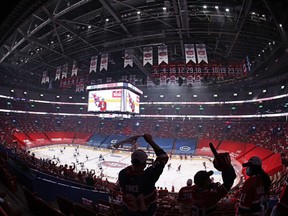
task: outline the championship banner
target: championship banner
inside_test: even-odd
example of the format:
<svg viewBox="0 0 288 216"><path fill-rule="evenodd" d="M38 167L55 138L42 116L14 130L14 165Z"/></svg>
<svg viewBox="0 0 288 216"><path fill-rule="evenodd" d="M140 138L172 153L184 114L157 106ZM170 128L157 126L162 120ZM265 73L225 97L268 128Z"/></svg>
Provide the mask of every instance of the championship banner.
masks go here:
<svg viewBox="0 0 288 216"><path fill-rule="evenodd" d="M72 71L72 75L70 76L75 76L73 75L77 76L78 70L77 62L75 61L73 61Z"/></svg>
<svg viewBox="0 0 288 216"><path fill-rule="evenodd" d="M147 87L153 87L155 85L151 78L148 76L147 77Z"/></svg>
<svg viewBox="0 0 288 216"><path fill-rule="evenodd" d="M160 76L160 86L166 86L167 84L167 73L161 73Z"/></svg>
<svg viewBox="0 0 288 216"><path fill-rule="evenodd" d="M170 81L170 85L175 86L177 85L177 82L176 73L170 73L170 78L169 76Z"/></svg>
<svg viewBox="0 0 288 216"><path fill-rule="evenodd" d="M136 75L130 75L129 80L130 83L134 85L135 85L136 79Z"/></svg>
<svg viewBox="0 0 288 216"><path fill-rule="evenodd" d="M196 57L194 44L185 44L185 52L186 64L190 61L191 61L196 64Z"/></svg>
<svg viewBox="0 0 288 216"><path fill-rule="evenodd" d="M208 60L207 55L206 48L205 44L196 44L196 49L198 61L198 65L199 64L203 61L208 64Z"/></svg>
<svg viewBox="0 0 288 216"><path fill-rule="evenodd" d="M149 64L153 65L153 48L151 47L144 47L143 50L143 66L147 64L147 63L151 63Z"/></svg>
<svg viewBox="0 0 288 216"><path fill-rule="evenodd" d="M127 82L127 80L128 82L127 75L123 75L121 80L124 82Z"/></svg>
<svg viewBox="0 0 288 216"><path fill-rule="evenodd" d="M45 82L48 83L49 83L50 79L49 78L49 74L50 73L46 72L46 77Z"/></svg>
<svg viewBox="0 0 288 216"><path fill-rule="evenodd" d="M201 82L202 78L200 75L196 75L194 83L194 86L201 86L202 84L202 80Z"/></svg>
<svg viewBox="0 0 288 216"><path fill-rule="evenodd" d="M131 56L131 50L125 50L124 63L124 68L129 65L129 66L133 67L133 60Z"/></svg>
<svg viewBox="0 0 288 216"><path fill-rule="evenodd" d="M58 66L56 69L55 81L56 80L60 80L61 70L61 66Z"/></svg>
<svg viewBox="0 0 288 216"><path fill-rule="evenodd" d="M97 66L97 62L98 56L93 56L91 57L90 66L89 73L93 72L92 71L96 72Z"/></svg>
<svg viewBox="0 0 288 216"><path fill-rule="evenodd" d="M104 68L107 72L108 64L108 53L105 53L101 55L100 70L101 72Z"/></svg>
<svg viewBox="0 0 288 216"><path fill-rule="evenodd" d="M66 78L67 78L68 70L68 63L67 63L63 65L62 68L62 75L61 79Z"/></svg>
<svg viewBox="0 0 288 216"><path fill-rule="evenodd" d="M186 78L187 82L185 83L189 86L193 86L194 81L194 77L192 75L188 75Z"/></svg>
<svg viewBox="0 0 288 216"><path fill-rule="evenodd" d="M161 46L158 46L158 65L159 65L163 62L167 64L168 64L168 57L167 46L165 45Z"/></svg>
<svg viewBox="0 0 288 216"><path fill-rule="evenodd" d="M106 80L107 83L111 83L112 81L112 77L107 77Z"/></svg>
<svg viewBox="0 0 288 216"><path fill-rule="evenodd" d="M97 84L102 84L103 80L102 82L102 78L98 78L100 79L97 79Z"/></svg>
<svg viewBox="0 0 288 216"><path fill-rule="evenodd" d="M41 84L45 83L46 81L47 71L43 71L41 82Z"/></svg>

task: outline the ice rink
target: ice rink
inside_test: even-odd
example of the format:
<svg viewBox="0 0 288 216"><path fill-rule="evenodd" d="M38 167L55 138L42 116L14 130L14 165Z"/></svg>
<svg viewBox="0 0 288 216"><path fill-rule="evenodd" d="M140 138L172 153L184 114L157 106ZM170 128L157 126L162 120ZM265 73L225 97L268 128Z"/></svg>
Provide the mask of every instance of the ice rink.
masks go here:
<svg viewBox="0 0 288 216"><path fill-rule="evenodd" d="M55 145L51 146L39 147L29 149L30 153L34 152L37 158L48 158L57 161L61 164L66 164L70 165L75 162L76 166L76 172L88 169L90 170L95 169L96 175L100 176L101 168L105 178L106 178L111 182L116 182L120 170L131 164L131 152L119 151L115 151L104 149L100 149L87 146L75 145ZM168 162L167 164L172 164L170 170L166 164L163 172L156 184L156 186L167 188L170 192L173 184L176 193L179 191L181 187L185 186L187 179L191 178L192 180L196 172L200 170L205 170L203 162L207 163L206 164L207 171L212 170L214 171L213 177L215 182L222 182L221 173L214 168L210 158L198 156L193 156L191 159L188 155L187 159L180 159L179 156L173 156ZM239 183L242 166L237 161L232 159L232 163L237 173L237 178L234 183L234 186ZM180 172L178 169L179 165L181 165ZM148 158L154 158L151 154ZM100 155L104 156L102 159Z"/></svg>

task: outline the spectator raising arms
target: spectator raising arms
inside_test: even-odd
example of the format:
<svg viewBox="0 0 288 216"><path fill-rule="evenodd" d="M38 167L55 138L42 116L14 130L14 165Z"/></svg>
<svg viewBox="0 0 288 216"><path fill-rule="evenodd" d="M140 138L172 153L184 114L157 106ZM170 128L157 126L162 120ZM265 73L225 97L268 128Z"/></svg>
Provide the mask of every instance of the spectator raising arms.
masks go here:
<svg viewBox="0 0 288 216"><path fill-rule="evenodd" d="M132 153L131 158L131 165L123 169L119 172L118 181L121 190L123 194L124 215L129 216L151 216L155 215L156 209L157 191L155 187L155 184L159 178L162 173L165 166L168 160L168 156L164 150L159 147L153 140L152 136L149 134L144 134L143 136L145 140L153 149L157 157L151 166L146 168L147 153L141 150L137 150Z"/></svg>
<svg viewBox="0 0 288 216"><path fill-rule="evenodd" d="M268 206L267 202L269 197L269 190L271 185L271 181L269 177L262 168L262 161L258 156L254 156L249 159L247 163L242 164L246 169L246 175L250 177L245 181L240 194L238 209L238 215L244 216L253 215L265 215Z"/></svg>
<svg viewBox="0 0 288 216"><path fill-rule="evenodd" d="M229 153L218 153L214 147L212 143L210 143L210 147L213 153L214 157L213 164L216 169L222 173L223 184L217 183L213 183L209 176L213 176L213 171L209 171L201 170L196 173L194 177L194 181L195 185L192 186L192 216L202 216L213 215L213 214L217 208L217 203L223 198L227 195L233 184L236 177L235 171L231 163L231 159Z"/></svg>

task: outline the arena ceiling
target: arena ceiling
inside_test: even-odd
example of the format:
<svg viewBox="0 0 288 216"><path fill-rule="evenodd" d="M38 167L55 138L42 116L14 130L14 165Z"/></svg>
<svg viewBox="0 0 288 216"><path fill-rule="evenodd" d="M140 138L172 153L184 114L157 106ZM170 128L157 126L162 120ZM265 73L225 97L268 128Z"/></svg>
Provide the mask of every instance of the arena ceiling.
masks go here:
<svg viewBox="0 0 288 216"><path fill-rule="evenodd" d="M146 46L156 46L164 44L168 46L169 62L184 61L184 43L205 43L207 50L208 60L224 62L233 61L242 61L247 55L253 63L255 71L261 70L284 53L288 44L285 32L287 20L286 10L288 6L285 0L276 1L262 0L225 0L221 1L189 0L48 0L21 0L14 4L11 0L11 12L6 8L2 6L2 23L0 27L0 78L7 80L22 80L26 83L40 82L43 71L55 73L57 66L67 63L72 67L73 61L77 61L81 73L89 70L91 56L98 55L105 52L109 52L109 71L96 72L96 77L102 78L133 74L144 78L151 73L151 68L142 66L142 48ZM134 68L123 68L124 49L133 49ZM287 61L277 62L283 64L280 68L286 67ZM277 71L270 69L270 73Z"/></svg>

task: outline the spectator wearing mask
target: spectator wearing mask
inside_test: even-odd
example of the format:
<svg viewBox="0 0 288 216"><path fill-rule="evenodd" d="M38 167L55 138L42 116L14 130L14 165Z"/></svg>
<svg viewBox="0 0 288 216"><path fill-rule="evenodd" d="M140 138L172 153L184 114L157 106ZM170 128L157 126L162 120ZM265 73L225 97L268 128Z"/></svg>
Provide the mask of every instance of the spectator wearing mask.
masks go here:
<svg viewBox="0 0 288 216"><path fill-rule="evenodd" d="M268 175L262 168L262 161L258 156L254 156L249 159L247 163L242 164L246 169L246 175L250 177L245 181L240 193L239 204L237 208L237 212L239 216L262 215L266 215L268 205L267 202L269 198L269 190L271 185L271 181Z"/></svg>

